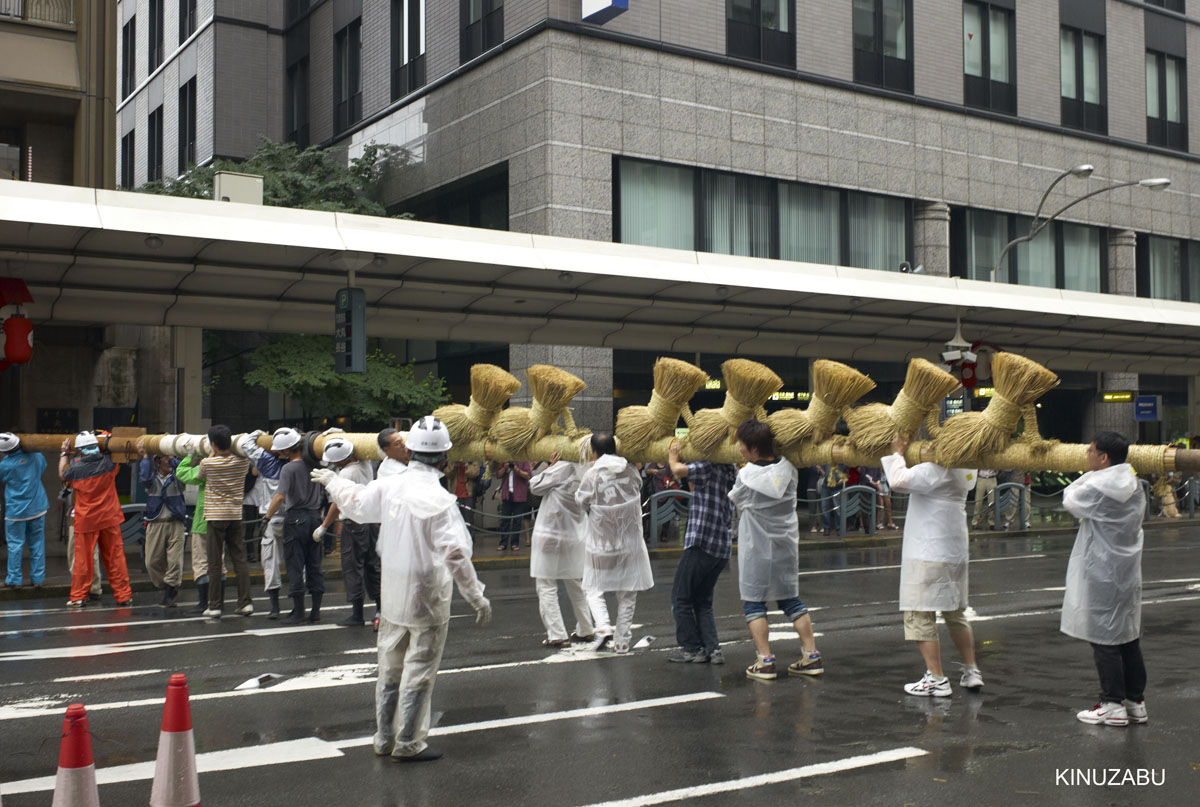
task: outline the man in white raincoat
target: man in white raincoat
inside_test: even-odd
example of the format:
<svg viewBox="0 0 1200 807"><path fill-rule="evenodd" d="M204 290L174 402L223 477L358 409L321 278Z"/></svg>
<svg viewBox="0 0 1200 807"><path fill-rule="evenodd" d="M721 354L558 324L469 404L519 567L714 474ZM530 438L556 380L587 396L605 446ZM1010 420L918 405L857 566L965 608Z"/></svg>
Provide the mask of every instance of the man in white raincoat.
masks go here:
<svg viewBox="0 0 1200 807"><path fill-rule="evenodd" d="M976 691L984 685L976 663L973 633L964 613L968 603L968 532L965 502L978 477L974 469L947 468L927 461L908 469L904 456L909 442L899 436L892 442L893 454L880 460L892 490L910 494L903 535L899 609L904 612L905 640L916 642L926 665L925 675L919 681L904 685L907 694L928 697L949 697L952 693L948 678L943 674L936 617L941 611L952 640L962 656L965 667L959 685Z"/></svg>
<svg viewBox="0 0 1200 807"><path fill-rule="evenodd" d="M728 495L740 512L738 531L739 589L749 630L758 658L746 671L747 678L773 681L777 676L774 655L770 649L766 602L774 598L802 640L802 657L787 668L790 676L812 676L824 674L823 661L816 647L811 617L798 592L799 531L795 502L799 471L785 458L775 458L770 426L757 420L747 420L738 427L736 437L739 450L747 462L739 472L733 488Z"/></svg>
<svg viewBox="0 0 1200 807"><path fill-rule="evenodd" d="M1141 559L1143 543L1142 521L1145 511L1145 497L1132 466L1125 462L1129 445L1123 436L1114 432L1099 432L1087 449L1089 470L1064 490L1063 507L1081 522L1068 566L1060 629L1064 634L1091 642L1101 686L1099 704L1076 715L1084 723L1121 726L1148 721L1144 695L1147 677L1140 645L1141 619Z"/></svg>
<svg viewBox="0 0 1200 807"><path fill-rule="evenodd" d="M618 611L613 638L614 652L629 653L637 592L653 587L653 577L643 536L640 499L641 477L636 467L617 455L615 441L611 435L596 433L591 438L593 465L585 472L575 496L576 502L588 512L589 526L587 533L583 586L586 591L614 592Z"/></svg>
<svg viewBox="0 0 1200 807"><path fill-rule="evenodd" d="M447 634L453 583L477 614L477 625L488 625L492 610L471 562L472 542L453 495L440 486L441 473L451 442L445 425L431 415L416 423L407 438L412 457L406 472L383 477L365 485L355 484L328 469L313 470L311 478L324 486L342 514L361 523L381 522L377 547L382 567L382 618L378 641L379 671L376 692L377 731L374 737L375 754L401 762L440 759L442 752L424 742L429 730L431 696Z"/></svg>
<svg viewBox="0 0 1200 807"><path fill-rule="evenodd" d="M587 598L582 586L586 550L587 514L574 498L584 471L578 463L561 461L556 452L551 458L549 466L532 478L529 483L530 491L542 498L532 532L530 574L535 580L541 618L548 635L542 644L548 647L565 647L574 641L591 641L594 637L594 629ZM575 631L571 636L567 635L558 599L558 583L560 579L566 588L576 619Z"/></svg>

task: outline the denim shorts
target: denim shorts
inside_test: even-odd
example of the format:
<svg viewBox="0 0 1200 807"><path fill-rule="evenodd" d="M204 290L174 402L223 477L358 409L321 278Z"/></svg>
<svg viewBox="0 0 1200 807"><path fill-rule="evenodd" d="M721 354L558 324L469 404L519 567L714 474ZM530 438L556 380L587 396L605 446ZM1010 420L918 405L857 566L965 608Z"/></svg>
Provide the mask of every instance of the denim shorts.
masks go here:
<svg viewBox="0 0 1200 807"><path fill-rule="evenodd" d="M794 621L807 613L807 608L799 597L777 600L778 607L787 616L789 620ZM744 614L748 623L760 618L766 618L768 609L765 601L760 602L744 601Z"/></svg>

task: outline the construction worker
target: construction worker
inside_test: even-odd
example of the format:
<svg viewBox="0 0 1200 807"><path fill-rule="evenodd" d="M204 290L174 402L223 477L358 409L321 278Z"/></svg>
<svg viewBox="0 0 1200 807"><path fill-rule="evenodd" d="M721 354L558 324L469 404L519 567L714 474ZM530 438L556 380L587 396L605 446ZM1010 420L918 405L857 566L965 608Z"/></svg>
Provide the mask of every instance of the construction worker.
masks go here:
<svg viewBox="0 0 1200 807"><path fill-rule="evenodd" d="M336 503L331 503L324 520L317 529L323 535L337 520L341 542L341 563L347 599L352 609L351 614L337 625L351 627L364 626L364 595L371 596L378 616L380 599L380 572L376 547L379 529L378 524L363 524L346 517L338 508ZM374 474L368 461L354 459L354 446L345 438L333 437L325 441L322 457L324 463L335 470L340 478L364 486L373 481Z"/></svg>
<svg viewBox="0 0 1200 807"><path fill-rule="evenodd" d="M416 423L406 438L412 455L406 473L389 475L364 485L340 477L331 469L315 469L311 479L325 486L331 499L345 516L361 523L381 522L378 546L382 567L383 614L378 639L378 675L376 693L377 729L374 739L374 753L403 763L440 759L442 752L424 742L429 730L432 692L448 630L453 584L477 613L477 624L485 626L491 621L491 608L471 562L472 541L453 494L439 484L451 441L445 425L430 414Z"/></svg>
<svg viewBox="0 0 1200 807"><path fill-rule="evenodd" d="M71 437L62 442L59 466L60 480L72 482L75 496L75 553L71 591L67 605L74 608L82 607L87 598L93 575L93 550L99 544L101 560L118 606L132 606L132 595L126 563L121 525L124 519L115 486L115 478L119 469L107 453L101 453L96 436L89 432L80 432L74 439L78 457L71 462Z"/></svg>
<svg viewBox="0 0 1200 807"><path fill-rule="evenodd" d="M8 552L8 566L5 584L10 587L20 587L22 583L22 556L24 548L28 545L30 556L30 579L35 588L40 588L45 579L45 550L44 531L45 515L49 507L48 500L40 478L47 465L41 453L27 453L21 449L19 439L11 432L0 433L0 479L5 489L5 529Z"/></svg>
<svg viewBox="0 0 1200 807"><path fill-rule="evenodd" d="M281 427L273 433L271 450L265 450L257 444L257 439L265 433L259 430L243 435L239 443L240 452L253 462L258 474L258 480L252 493L262 522L259 555L262 563L264 588L270 601L269 619L279 619L280 613L281 561L283 550L283 514L277 511L269 521L266 517L272 499L278 490L280 473L286 461L277 455L283 448L298 445L302 439L299 432L289 427Z"/></svg>

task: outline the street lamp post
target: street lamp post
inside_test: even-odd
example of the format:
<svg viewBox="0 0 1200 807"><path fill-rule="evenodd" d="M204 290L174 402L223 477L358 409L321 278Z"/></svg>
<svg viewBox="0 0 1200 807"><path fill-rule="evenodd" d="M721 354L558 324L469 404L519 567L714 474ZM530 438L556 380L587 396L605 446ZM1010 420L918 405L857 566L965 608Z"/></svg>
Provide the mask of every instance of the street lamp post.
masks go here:
<svg viewBox="0 0 1200 807"><path fill-rule="evenodd" d="M1011 240L1002 249L994 265L992 278L997 277L1004 259L1011 248L1019 244L1033 240L1046 226L1070 208L1096 195L1124 187L1139 186L1152 190L1164 190L1172 181L1167 178L1152 178L1123 182L1107 186L1088 193L1068 203L1044 219L1041 218L1041 210L1052 189L1065 177L1073 175L1085 178L1091 175L1093 169L1091 165L1080 165L1066 171L1059 175L1044 192L1035 215L1028 234Z"/></svg>

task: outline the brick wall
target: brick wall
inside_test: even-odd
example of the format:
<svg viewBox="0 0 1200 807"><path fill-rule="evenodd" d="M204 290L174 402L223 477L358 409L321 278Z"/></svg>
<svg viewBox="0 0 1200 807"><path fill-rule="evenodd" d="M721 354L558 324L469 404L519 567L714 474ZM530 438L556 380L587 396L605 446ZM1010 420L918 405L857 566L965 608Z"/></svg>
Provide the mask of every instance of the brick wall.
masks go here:
<svg viewBox="0 0 1200 807"><path fill-rule="evenodd" d="M803 9L798 11L797 36L797 66L800 70L850 81L853 77L852 4L832 0L822 0L815 3L802 3Z"/></svg>
<svg viewBox="0 0 1200 807"><path fill-rule="evenodd" d="M443 0L439 2L427 3L426 34L427 48L426 75L429 83L459 67L460 44L459 3L455 0Z"/></svg>
<svg viewBox="0 0 1200 807"><path fill-rule="evenodd" d="M310 16L310 43L309 66L310 104L309 112L310 124L310 143L321 143L333 135L333 95L332 91L333 73L333 3L326 3L318 7Z"/></svg>
<svg viewBox="0 0 1200 807"><path fill-rule="evenodd" d="M214 122L214 153L239 158L247 156L257 148L262 136L279 138L282 118L282 37L259 29L221 23L215 25Z"/></svg>

